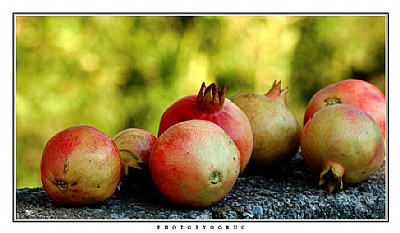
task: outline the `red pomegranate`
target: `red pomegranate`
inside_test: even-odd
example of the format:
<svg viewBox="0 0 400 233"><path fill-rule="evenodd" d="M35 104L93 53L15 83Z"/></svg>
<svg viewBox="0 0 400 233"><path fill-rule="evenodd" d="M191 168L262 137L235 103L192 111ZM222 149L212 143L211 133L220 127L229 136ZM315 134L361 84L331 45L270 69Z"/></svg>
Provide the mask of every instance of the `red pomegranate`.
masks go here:
<svg viewBox="0 0 400 233"><path fill-rule="evenodd" d="M381 130L383 138L385 139L385 132L386 122L385 118L386 114L385 95L375 86L363 80L347 79L330 85L318 91L310 100L304 116L304 126L315 112L326 106L339 103L352 105L359 109L368 113L378 124Z"/></svg>
<svg viewBox="0 0 400 233"><path fill-rule="evenodd" d="M176 123L194 119L207 120L217 124L232 138L240 152L240 160L241 166L240 171L242 172L245 168L250 158L253 146L253 138L250 124L247 117L243 111L228 99L225 98L226 89L224 85L220 91L217 86L217 85L213 83L206 88L205 83L203 82L198 95L187 96L179 100L172 105L163 113L159 127L158 136L160 136L163 132Z"/></svg>
<svg viewBox="0 0 400 233"><path fill-rule="evenodd" d="M102 132L95 128L90 126L76 126L64 130L58 133L48 141L42 155L41 164L41 177L44 188L50 197L54 200L65 205L92 205L108 199L113 195L120 180L121 160L118 149L112 139Z"/></svg>
<svg viewBox="0 0 400 233"><path fill-rule="evenodd" d="M320 185L327 184L330 192L343 188L343 183L358 183L364 181L379 168L383 162L385 154L385 150L384 141L379 126L367 113L347 104L337 104L322 108L320 111L316 112L310 120L305 125L301 139L301 151L306 162L312 169L320 173Z"/></svg>
<svg viewBox="0 0 400 233"><path fill-rule="evenodd" d="M192 207L202 207L214 204L226 196L235 184L240 171L240 153L232 140L221 127L207 120L188 120L174 125L165 131L158 139L154 147L150 156L150 173L153 180L157 187L164 196L172 202L181 205Z"/></svg>
<svg viewBox="0 0 400 233"><path fill-rule="evenodd" d="M274 81L272 87L265 95L250 93L240 93L230 98L233 102L242 109L249 119L253 134L253 151L249 163L249 170L265 171L280 167L291 159L299 150L301 131L299 124L294 114L287 108L286 102L286 98L289 88L281 89L281 82Z"/></svg>
<svg viewBox="0 0 400 233"><path fill-rule="evenodd" d="M137 128L129 128L119 132L114 138L114 142L115 142L120 152L122 165L121 174L121 180L124 180L129 174L129 168L141 170L147 170L149 162L150 153L157 139L156 137L149 132L145 130Z"/></svg>

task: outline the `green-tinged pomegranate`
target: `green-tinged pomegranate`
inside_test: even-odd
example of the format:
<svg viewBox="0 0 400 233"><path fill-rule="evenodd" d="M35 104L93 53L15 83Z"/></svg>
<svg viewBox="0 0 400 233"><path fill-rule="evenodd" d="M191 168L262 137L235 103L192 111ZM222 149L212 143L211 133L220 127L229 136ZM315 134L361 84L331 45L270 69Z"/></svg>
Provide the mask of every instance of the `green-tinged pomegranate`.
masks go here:
<svg viewBox="0 0 400 233"><path fill-rule="evenodd" d="M108 199L113 195L120 180L121 160L120 154L116 145L112 139L108 136L94 127L88 126L76 126L64 130L58 133L49 140L43 152L41 162L41 177L44 188L50 197L54 200L65 205L92 205Z"/></svg>
<svg viewBox="0 0 400 233"><path fill-rule="evenodd" d="M329 106L323 108L314 114L306 124L301 139L301 150L306 163L314 170L320 173L320 185L327 184L329 192L343 188L343 183L359 183L365 180L379 168L383 162L385 154L385 149L384 142L381 131L378 125L367 113L347 104L337 104Z"/></svg>
<svg viewBox="0 0 400 233"><path fill-rule="evenodd" d="M149 132L145 130L137 128L129 128L119 132L114 138L114 140L120 152L122 165L121 170L121 181L127 181L128 177L138 175L142 172L141 176L147 174L148 167L150 154L155 143L157 138ZM135 180L136 177L131 177L133 178L128 180ZM129 171L130 171L135 174L130 174Z"/></svg>
<svg viewBox="0 0 400 233"><path fill-rule="evenodd" d="M190 120L175 124L166 130L158 139L154 147L150 156L150 172L154 182L162 194L172 202L181 205L192 207L202 207L214 204L225 197L235 184L240 171L240 153L231 138L227 135L223 129L214 123L204 120Z"/></svg>
<svg viewBox="0 0 400 233"><path fill-rule="evenodd" d="M359 109L368 113L378 124L381 130L383 138L385 139L386 121L386 99L384 94L375 86L363 80L348 79L327 86L321 89L316 93L313 96L310 100L304 115L304 126L315 112L326 106L339 103L352 105Z"/></svg>
<svg viewBox="0 0 400 233"><path fill-rule="evenodd" d="M288 88L281 90L281 82L274 81L272 87L265 95L250 93L241 93L230 98L232 102L241 108L248 118L252 129L253 137L253 149L249 164L249 168L260 171L273 168L277 168L286 163L298 152L300 143L301 131L299 124L294 114L287 108L286 101L286 97L288 92Z"/></svg>

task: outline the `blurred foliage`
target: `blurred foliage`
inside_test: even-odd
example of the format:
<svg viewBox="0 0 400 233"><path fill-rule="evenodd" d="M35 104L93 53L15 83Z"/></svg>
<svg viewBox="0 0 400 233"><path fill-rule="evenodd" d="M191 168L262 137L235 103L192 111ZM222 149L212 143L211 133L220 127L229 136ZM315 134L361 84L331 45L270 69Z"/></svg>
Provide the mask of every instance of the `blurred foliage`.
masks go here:
<svg viewBox="0 0 400 233"><path fill-rule="evenodd" d="M274 79L281 80L284 87L289 86L288 106L295 112L301 125L304 111L309 99L319 88L343 79L352 78L367 80L385 91L385 70L386 20L384 16L214 16L105 16L17 16L15 21L16 39L16 188L41 186L39 166L42 152L48 140L58 132L68 127L78 125L92 125L112 137L121 130L131 127L142 128L156 135L160 118L164 110L175 101L187 95L197 94L202 82L216 82L219 86L226 85L228 98L239 92L267 93Z"/></svg>

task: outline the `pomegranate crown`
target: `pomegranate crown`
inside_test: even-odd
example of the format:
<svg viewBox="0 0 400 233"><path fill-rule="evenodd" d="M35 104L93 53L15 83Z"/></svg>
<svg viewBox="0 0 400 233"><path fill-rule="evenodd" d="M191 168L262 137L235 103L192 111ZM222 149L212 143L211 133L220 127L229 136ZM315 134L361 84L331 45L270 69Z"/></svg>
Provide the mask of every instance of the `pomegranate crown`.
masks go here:
<svg viewBox="0 0 400 233"><path fill-rule="evenodd" d="M281 89L281 81L278 81L278 83L275 79L272 87L265 95L266 96L272 99L282 103L282 104L286 105L286 98L288 91L288 87Z"/></svg>
<svg viewBox="0 0 400 233"><path fill-rule="evenodd" d="M320 175L319 185L321 186L322 185L327 184L329 193L330 192L331 194L333 191L343 189L343 183L342 178L345 172L345 170L340 164L333 162L328 161L324 166L324 168Z"/></svg>
<svg viewBox="0 0 400 233"><path fill-rule="evenodd" d="M196 100L198 105L203 110L209 112L217 112L221 110L224 104L225 100L226 90L226 86L224 85L221 90L218 87L215 83L213 83L207 87L206 86L204 81L202 84Z"/></svg>

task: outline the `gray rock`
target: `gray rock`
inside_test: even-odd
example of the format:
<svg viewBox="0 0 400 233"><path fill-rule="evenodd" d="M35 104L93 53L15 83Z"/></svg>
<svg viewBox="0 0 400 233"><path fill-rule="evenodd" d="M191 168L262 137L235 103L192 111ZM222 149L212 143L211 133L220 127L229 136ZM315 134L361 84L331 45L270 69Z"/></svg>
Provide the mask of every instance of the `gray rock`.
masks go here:
<svg viewBox="0 0 400 233"><path fill-rule="evenodd" d="M238 216L235 210L234 210L228 206L223 206L225 207L218 208L217 213L218 211L218 218L225 219L237 219L238 217Z"/></svg>
<svg viewBox="0 0 400 233"><path fill-rule="evenodd" d="M366 181L360 184L345 186L343 190L335 193L330 193L317 185L318 175L311 171L306 165L299 152L287 165L276 171L264 175L248 174L242 174L229 194L222 200L214 205L198 209L192 209L174 205L167 200L153 187L134 187L130 190L117 191L110 199L95 206L87 207L64 207L51 200L43 188L27 188L17 189L15 194L16 206L14 220L23 220L48 219L57 220L70 219L74 220L87 219L101 220L106 219L118 219L122 221L134 221L144 219L156 220L161 219L179 220L186 219L204 220L215 219L262 219L266 221L274 219L284 220L289 219L309 219L313 220L328 219L363 220L367 219L380 220L387 220L387 201L385 179L385 164Z"/></svg>
<svg viewBox="0 0 400 233"><path fill-rule="evenodd" d="M263 210L262 206L260 206L256 205L258 206L253 206L253 207L252 211L255 216L259 219L263 217Z"/></svg>

